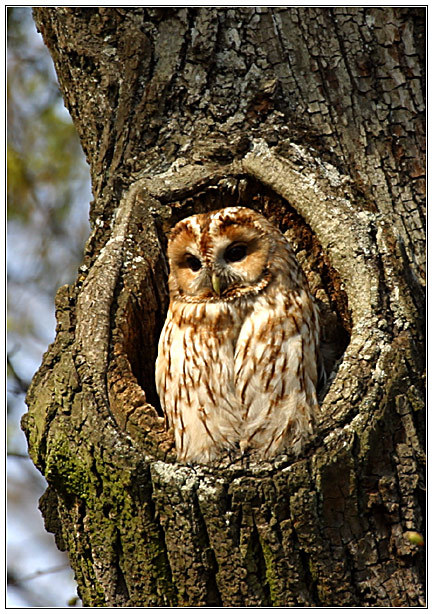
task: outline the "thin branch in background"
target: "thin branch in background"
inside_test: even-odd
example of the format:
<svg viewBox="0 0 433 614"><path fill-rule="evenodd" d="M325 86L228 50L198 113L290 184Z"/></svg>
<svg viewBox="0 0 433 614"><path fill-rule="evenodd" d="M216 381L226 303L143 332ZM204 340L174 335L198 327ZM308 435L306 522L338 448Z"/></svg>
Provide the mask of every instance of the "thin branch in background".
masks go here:
<svg viewBox="0 0 433 614"><path fill-rule="evenodd" d="M37 572L30 576L19 578L20 579L15 578L14 573L8 570L7 575L7 582L8 588L12 591L16 591L25 602L32 604L32 607L57 607L55 606L47 605L46 599L46 595L41 595L35 587L31 588L27 585L23 585L27 580L31 580L33 575L35 578L45 574L46 572ZM67 600L66 607L81 607L81 600L75 595ZM63 571L69 568L69 565L64 565L61 570L59 566L58 568L52 568L52 572ZM46 573L52 573L48 569Z"/></svg>
<svg viewBox="0 0 433 614"><path fill-rule="evenodd" d="M19 586L24 583L39 577L45 575L56 573L70 569L70 565L64 564L42 570L38 570L25 576L17 578L8 571L8 586Z"/></svg>
<svg viewBox="0 0 433 614"><path fill-rule="evenodd" d="M17 389L16 393L21 393L26 394L29 386L29 382L26 382L17 372L12 361L9 352L7 355L7 367L14 380L17 385L18 391Z"/></svg>
<svg viewBox="0 0 433 614"><path fill-rule="evenodd" d="M8 451L7 453L7 457L19 458L20 459L26 460L30 460L30 458L28 454L12 451Z"/></svg>

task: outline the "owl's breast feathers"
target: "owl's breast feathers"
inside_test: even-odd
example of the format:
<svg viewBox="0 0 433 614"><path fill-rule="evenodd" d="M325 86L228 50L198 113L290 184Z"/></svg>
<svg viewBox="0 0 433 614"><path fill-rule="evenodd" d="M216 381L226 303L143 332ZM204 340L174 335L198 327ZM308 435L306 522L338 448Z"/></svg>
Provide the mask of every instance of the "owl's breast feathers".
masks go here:
<svg viewBox="0 0 433 614"><path fill-rule="evenodd" d="M170 304L166 322L160 338L156 368L156 383L163 410L173 428L179 460L207 462L231 449L253 450L262 458L269 458L285 450L299 453L312 431L316 409L317 352L319 327L317 312L304 275L288 242L282 233L256 211L233 207L184 219L173 230L168 249L170 265Z"/></svg>

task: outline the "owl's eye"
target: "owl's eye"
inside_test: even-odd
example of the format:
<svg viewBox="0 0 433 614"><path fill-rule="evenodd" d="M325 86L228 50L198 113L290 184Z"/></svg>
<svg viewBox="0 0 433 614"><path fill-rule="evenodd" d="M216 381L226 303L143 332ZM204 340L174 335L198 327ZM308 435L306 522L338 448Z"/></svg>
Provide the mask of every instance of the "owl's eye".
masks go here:
<svg viewBox="0 0 433 614"><path fill-rule="evenodd" d="M235 243L228 247L224 255L226 262L231 263L238 262L244 259L247 254L247 248L245 244Z"/></svg>
<svg viewBox="0 0 433 614"><path fill-rule="evenodd" d="M202 265L199 259L191 254L187 254L186 257L186 261L187 265L191 270L195 272L201 269Z"/></svg>

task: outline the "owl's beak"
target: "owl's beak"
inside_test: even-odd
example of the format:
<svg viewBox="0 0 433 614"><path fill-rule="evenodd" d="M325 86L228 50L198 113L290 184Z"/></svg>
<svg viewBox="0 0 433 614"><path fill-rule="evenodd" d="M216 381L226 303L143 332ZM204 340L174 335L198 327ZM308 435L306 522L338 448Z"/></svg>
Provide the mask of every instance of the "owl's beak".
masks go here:
<svg viewBox="0 0 433 614"><path fill-rule="evenodd" d="M212 273L211 281L212 285L213 288L216 294L220 295L221 292L221 288L220 279L216 273Z"/></svg>

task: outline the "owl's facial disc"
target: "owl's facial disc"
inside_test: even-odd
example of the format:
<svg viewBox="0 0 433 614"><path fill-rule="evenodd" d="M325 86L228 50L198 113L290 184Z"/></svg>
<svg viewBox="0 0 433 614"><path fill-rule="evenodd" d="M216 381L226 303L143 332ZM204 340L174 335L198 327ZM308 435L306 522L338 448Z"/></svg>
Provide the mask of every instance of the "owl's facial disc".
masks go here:
<svg viewBox="0 0 433 614"><path fill-rule="evenodd" d="M239 297L258 293L268 284L271 277L269 266L274 246L268 232L255 219L251 220L251 210L243 217L236 208L235 216L230 208L210 215L199 214L177 224L171 236L168 248L171 272L170 279L170 289L173 296L183 297L189 301L198 302L210 300L232 300Z"/></svg>

